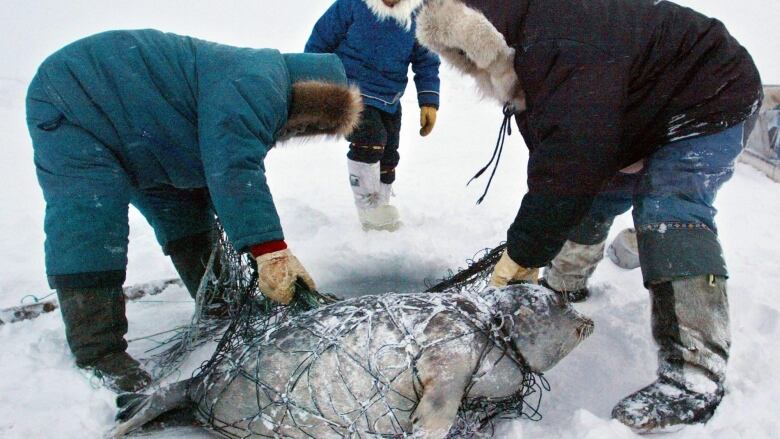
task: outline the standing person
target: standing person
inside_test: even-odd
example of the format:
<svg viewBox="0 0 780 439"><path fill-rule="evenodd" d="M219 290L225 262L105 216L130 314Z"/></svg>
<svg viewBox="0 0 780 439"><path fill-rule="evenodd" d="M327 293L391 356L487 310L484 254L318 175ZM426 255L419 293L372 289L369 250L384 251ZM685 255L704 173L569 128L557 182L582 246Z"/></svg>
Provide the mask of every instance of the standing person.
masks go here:
<svg viewBox="0 0 780 439"><path fill-rule="evenodd" d="M314 281L287 247L265 174L264 158L277 141L295 135L327 134L346 135L354 128L362 108L359 93L348 86L341 61L334 55L283 54L271 49L238 48L152 30L106 32L74 42L45 59L30 86L27 97L27 121L33 144L36 170L46 203L46 264L49 283L57 291L70 348L79 367L93 369L112 389L134 392L150 383L150 377L126 351L127 322L122 287L126 275L128 236L128 204L134 204L152 225L165 254L170 256L191 295L195 295L212 247L216 213L235 248L251 252L257 258L260 290L275 301L289 304L297 278L314 290Z"/></svg>
<svg viewBox="0 0 780 439"><path fill-rule="evenodd" d="M729 317L726 284L728 273L715 227L713 202L718 189L733 175L735 158L741 153L745 121L759 109L762 94L760 77L748 52L729 34L721 22L664 0L428 0L417 16L418 40L476 79L484 92L514 107L515 117L531 153L528 165L528 191L507 237L508 249L493 272L492 284L500 287L514 281L537 282L538 270L552 261L591 209L613 205L597 199L600 193L622 200L626 192L613 188L628 187L633 206L643 277L652 297L652 333L659 347L658 380L621 401L613 410L613 416L638 431L647 432L709 420L721 400L730 345ZM600 220L612 213L605 207L595 218Z"/></svg>
<svg viewBox="0 0 780 439"><path fill-rule="evenodd" d="M399 212L389 203L400 157L398 153L402 113L400 100L406 88L410 63L414 72L420 110L420 136L427 136L434 129L439 103L439 58L415 42L415 26L411 18L414 10L418 8L423 0L337 0L317 22L305 48L306 53L335 53L343 62L350 82L359 86L366 106L359 126L347 139L351 142L348 155L348 171L360 222L365 230L396 230L400 225Z"/></svg>

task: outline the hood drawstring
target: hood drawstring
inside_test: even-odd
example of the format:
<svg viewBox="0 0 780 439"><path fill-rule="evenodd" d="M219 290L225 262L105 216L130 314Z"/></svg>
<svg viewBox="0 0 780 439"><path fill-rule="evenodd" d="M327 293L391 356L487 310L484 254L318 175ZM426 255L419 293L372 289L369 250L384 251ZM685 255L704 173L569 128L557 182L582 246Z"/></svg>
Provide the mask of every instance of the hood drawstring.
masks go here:
<svg viewBox="0 0 780 439"><path fill-rule="evenodd" d="M495 163L484 192L477 202L477 205L481 204L485 198L488 192L498 167L506 138L512 134L511 123L511 119L515 112L514 107L508 103L504 105L503 110L504 118L500 129L499 134L493 154L489 162L472 177L467 184L467 186L473 181L479 178L491 165L495 159Z"/></svg>

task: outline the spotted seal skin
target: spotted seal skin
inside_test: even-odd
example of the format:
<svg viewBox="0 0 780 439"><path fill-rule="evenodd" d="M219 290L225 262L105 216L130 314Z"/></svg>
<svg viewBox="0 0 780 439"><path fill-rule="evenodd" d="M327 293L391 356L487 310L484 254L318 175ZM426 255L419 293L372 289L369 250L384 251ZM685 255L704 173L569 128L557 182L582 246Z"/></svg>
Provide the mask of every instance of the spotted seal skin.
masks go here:
<svg viewBox="0 0 780 439"><path fill-rule="evenodd" d="M499 289L490 288L481 294L392 294L362 297L333 304L292 318L260 339L234 348L211 373L194 380L181 382L143 398L109 435L116 438L136 429L167 410L192 404L197 417L206 428L223 437L260 438L264 437L317 438L365 437L370 436L444 438L455 421L461 402L483 398L507 398L521 389L524 361L535 372L543 372L554 366L592 332L594 324L546 288L529 285L517 285ZM507 347L521 355L507 354Z"/></svg>

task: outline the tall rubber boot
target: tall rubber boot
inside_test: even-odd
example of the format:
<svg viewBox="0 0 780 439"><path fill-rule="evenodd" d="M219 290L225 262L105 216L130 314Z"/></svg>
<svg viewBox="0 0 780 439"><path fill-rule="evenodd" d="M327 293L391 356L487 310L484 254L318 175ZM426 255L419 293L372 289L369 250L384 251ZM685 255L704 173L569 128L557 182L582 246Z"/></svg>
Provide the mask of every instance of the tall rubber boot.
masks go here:
<svg viewBox="0 0 780 439"><path fill-rule="evenodd" d="M588 287L588 281L604 256L605 242L591 245L576 243L572 241L567 241L559 253L544 270L544 277L540 282L540 284L563 295L571 302L581 302L587 299L590 295Z"/></svg>
<svg viewBox="0 0 780 439"><path fill-rule="evenodd" d="M729 313L725 277L707 275L680 279L651 285L653 334L659 348L658 380L621 401L613 410L613 417L640 433L672 431L687 425L705 422L711 418L723 397L723 386L730 345Z"/></svg>
<svg viewBox="0 0 780 439"><path fill-rule="evenodd" d="M67 341L79 367L93 371L97 377L101 378L106 386L118 392L136 392L151 384L151 376L141 368L140 364L125 352L128 344L124 338L129 326L125 315L125 297L121 287L105 288L105 287L92 288L62 289L57 290L62 316L65 324Z"/></svg>

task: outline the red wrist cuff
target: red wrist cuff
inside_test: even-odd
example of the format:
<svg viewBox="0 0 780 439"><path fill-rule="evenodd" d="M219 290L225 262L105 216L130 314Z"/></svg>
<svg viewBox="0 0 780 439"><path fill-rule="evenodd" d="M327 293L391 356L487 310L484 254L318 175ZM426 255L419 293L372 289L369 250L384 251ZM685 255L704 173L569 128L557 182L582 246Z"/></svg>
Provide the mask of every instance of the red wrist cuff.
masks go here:
<svg viewBox="0 0 780 439"><path fill-rule="evenodd" d="M258 257L270 253L283 250L288 248L286 242L283 240L275 240L255 245L250 247L250 251L254 257Z"/></svg>

